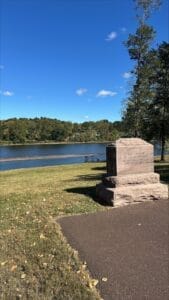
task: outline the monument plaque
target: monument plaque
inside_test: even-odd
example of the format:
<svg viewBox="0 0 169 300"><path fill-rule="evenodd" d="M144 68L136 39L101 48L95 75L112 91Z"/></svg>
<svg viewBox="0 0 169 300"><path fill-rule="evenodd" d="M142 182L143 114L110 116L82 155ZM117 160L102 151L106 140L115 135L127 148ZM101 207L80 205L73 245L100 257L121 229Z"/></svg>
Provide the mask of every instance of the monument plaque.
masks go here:
<svg viewBox="0 0 169 300"><path fill-rule="evenodd" d="M127 204L131 203L140 202L148 200L157 200L161 198L168 198L168 189L167 185L161 184L159 178L159 174L154 173L154 162L153 146L145 141L141 139L137 138L122 138L111 144L107 146L106 152L107 166L107 175L103 179L101 184L97 185L96 190L98 197L105 202L111 203L114 206L118 206Z"/></svg>
<svg viewBox="0 0 169 300"><path fill-rule="evenodd" d="M107 174L113 176L133 174L153 172L154 171L153 160L153 146L150 144L138 138L128 138L124 139L120 139L118 140L114 143L107 146Z"/></svg>

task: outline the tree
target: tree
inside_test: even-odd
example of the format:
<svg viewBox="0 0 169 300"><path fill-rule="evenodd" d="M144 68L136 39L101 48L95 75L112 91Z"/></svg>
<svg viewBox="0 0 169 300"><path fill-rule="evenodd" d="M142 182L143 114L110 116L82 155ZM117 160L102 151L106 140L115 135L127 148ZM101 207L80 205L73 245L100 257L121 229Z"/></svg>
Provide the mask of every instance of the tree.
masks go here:
<svg viewBox="0 0 169 300"><path fill-rule="evenodd" d="M149 104L150 100L153 96L150 82L152 67L151 63L147 64L147 59L151 57L149 57L150 47L155 35L155 32L152 26L146 24L147 19L149 18L152 11L160 5L160 0L134 0L136 5L138 24L135 34L130 34L126 43L125 44L128 49L129 55L131 59L135 61L135 66L132 72L134 76L134 83L132 89L128 98L126 104L123 114L123 120L129 132L130 136L141 137L142 135L147 108Z"/></svg>
<svg viewBox="0 0 169 300"><path fill-rule="evenodd" d="M4 142L21 143L38 141L39 142L51 141L64 142L75 142L104 141L109 141L113 140L117 138L121 135L121 122L112 123L107 120L103 120L95 122L91 121L82 123L75 123L63 121L55 119L45 118L41 117L41 118L28 119L24 118L16 119L0 120L0 142Z"/></svg>
<svg viewBox="0 0 169 300"><path fill-rule="evenodd" d="M153 78L154 82L154 96L148 110L149 118L148 120L149 124L148 129L149 138L155 138L161 141L161 160L164 160L165 146L167 138L169 138L169 43L163 42L155 52L156 56L158 67L155 69L156 71Z"/></svg>
<svg viewBox="0 0 169 300"><path fill-rule="evenodd" d="M145 23L145 21L149 18L151 14L154 9L158 9L161 4L162 1L160 0L134 0L134 1L136 4L136 9L138 12L137 17L140 22Z"/></svg>
<svg viewBox="0 0 169 300"><path fill-rule="evenodd" d="M22 119L19 123L17 120L18 119L14 119L10 121L8 125L8 134L9 140L13 142L14 143L25 143L26 139L27 130L25 121L23 120Z"/></svg>

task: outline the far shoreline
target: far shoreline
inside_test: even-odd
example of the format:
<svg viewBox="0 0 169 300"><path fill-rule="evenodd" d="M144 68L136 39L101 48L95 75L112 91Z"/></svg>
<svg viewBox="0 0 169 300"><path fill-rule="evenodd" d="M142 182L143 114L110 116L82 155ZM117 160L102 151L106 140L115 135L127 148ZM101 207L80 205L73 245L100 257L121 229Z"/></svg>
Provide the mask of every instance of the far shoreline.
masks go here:
<svg viewBox="0 0 169 300"><path fill-rule="evenodd" d="M73 144L71 145L78 144L103 144L112 143L115 141L98 141L82 142L57 142L51 141L53 142L38 142L22 143L3 143L1 144L0 142L0 146L27 146L31 145L29 146L40 145L56 145L60 144L67 145Z"/></svg>

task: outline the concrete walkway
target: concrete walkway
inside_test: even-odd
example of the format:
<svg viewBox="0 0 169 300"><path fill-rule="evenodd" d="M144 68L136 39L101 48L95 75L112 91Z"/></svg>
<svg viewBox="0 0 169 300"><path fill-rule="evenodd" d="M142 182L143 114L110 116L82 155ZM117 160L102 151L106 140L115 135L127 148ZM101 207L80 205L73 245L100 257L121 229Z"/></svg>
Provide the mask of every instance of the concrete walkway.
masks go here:
<svg viewBox="0 0 169 300"><path fill-rule="evenodd" d="M86 262L92 277L99 280L97 287L104 300L169 300L169 203L165 200L160 201L148 202L124 207L111 209L107 211L93 214L84 215L69 217L65 217L59 220L63 233L72 247L78 251L81 259ZM103 277L107 278L106 282L102 281Z"/></svg>

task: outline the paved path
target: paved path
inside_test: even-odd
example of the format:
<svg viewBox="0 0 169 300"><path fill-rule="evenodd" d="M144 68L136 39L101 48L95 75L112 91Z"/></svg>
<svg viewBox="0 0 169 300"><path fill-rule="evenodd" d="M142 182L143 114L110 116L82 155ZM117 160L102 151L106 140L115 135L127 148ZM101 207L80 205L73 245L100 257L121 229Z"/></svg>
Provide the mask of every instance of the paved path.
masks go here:
<svg viewBox="0 0 169 300"><path fill-rule="evenodd" d="M168 287L169 279L169 206L167 200L156 201L133 205L125 207L111 209L105 212L63 218L59 220L64 234L72 247L78 251L82 260L87 262L88 268L93 278L98 279L99 282L97 286L104 300L158 300L169 300L169 291ZM103 276L107 278L107 282L102 281Z"/></svg>

